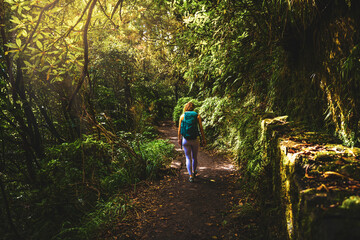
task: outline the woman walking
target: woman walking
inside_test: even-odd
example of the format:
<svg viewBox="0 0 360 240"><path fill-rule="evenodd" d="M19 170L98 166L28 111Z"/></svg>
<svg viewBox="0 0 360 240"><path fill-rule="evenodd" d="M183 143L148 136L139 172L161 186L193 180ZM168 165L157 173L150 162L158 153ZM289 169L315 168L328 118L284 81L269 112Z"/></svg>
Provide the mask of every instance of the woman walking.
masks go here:
<svg viewBox="0 0 360 240"><path fill-rule="evenodd" d="M202 121L200 115L194 111L195 106L192 102L188 102L185 106L183 116L182 114L179 121L178 136L178 143L183 146L186 159L186 164L189 175L189 181L194 183L194 179L197 173L197 156L199 148L199 141L198 137L201 133L201 140L204 147L206 142L202 125ZM200 134L198 133L200 128Z"/></svg>

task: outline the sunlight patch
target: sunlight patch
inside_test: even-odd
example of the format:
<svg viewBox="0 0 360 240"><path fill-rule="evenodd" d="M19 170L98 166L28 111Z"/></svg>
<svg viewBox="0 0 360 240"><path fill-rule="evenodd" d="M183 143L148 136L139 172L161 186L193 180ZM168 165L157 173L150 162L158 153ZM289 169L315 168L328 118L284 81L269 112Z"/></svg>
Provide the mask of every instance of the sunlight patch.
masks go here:
<svg viewBox="0 0 360 240"><path fill-rule="evenodd" d="M231 171L229 170L234 170L234 165L230 164L222 164L224 165L216 166L215 170L216 169L228 170Z"/></svg>

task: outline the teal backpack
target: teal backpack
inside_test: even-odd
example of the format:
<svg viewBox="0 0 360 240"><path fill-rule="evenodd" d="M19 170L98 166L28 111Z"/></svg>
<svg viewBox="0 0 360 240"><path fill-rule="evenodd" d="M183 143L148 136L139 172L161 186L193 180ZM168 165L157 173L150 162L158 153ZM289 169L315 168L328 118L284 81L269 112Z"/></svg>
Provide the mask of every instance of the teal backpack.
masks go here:
<svg viewBox="0 0 360 240"><path fill-rule="evenodd" d="M199 137L198 120L198 115L196 112L192 111L188 111L184 113L184 118L181 123L181 130L180 132L182 136L186 139L193 140L197 138L198 135Z"/></svg>

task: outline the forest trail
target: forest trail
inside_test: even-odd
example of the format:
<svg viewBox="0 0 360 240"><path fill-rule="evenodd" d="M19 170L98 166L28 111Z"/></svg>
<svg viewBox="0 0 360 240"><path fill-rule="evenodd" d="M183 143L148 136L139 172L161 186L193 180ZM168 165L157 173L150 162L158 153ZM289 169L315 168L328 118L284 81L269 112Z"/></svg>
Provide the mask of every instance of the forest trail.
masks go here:
<svg viewBox="0 0 360 240"><path fill-rule="evenodd" d="M154 183L138 192L134 198L134 202L136 202L138 211L134 215L134 219L129 218L127 225L117 230L122 232L118 237L113 239L137 239L146 240L150 239L163 240L187 240L230 239L237 238L238 234L229 229L229 224L226 225L224 220L228 214L231 206L235 201L239 202L241 193L237 189L236 184L238 176L233 165L230 161L223 157L215 155L213 156L201 149L198 156L198 165L199 177L196 178L194 183L189 183L183 151L177 161L181 161L181 167L178 167L177 174L166 176L159 182ZM167 122L162 125L159 129L161 133L161 138L170 140L175 146L177 151L182 151L177 143L177 130L173 123Z"/></svg>

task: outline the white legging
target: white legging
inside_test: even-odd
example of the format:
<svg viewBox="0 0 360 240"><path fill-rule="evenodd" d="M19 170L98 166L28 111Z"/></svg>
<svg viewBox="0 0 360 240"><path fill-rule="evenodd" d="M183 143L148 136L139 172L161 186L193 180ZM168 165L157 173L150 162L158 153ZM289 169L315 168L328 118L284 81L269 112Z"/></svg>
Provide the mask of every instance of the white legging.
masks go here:
<svg viewBox="0 0 360 240"><path fill-rule="evenodd" d="M187 140L184 138L183 137L182 144L184 149L186 160L186 164L189 175L193 175L193 172L195 172L197 165L197 157L199 146L199 142L197 139L193 140Z"/></svg>

